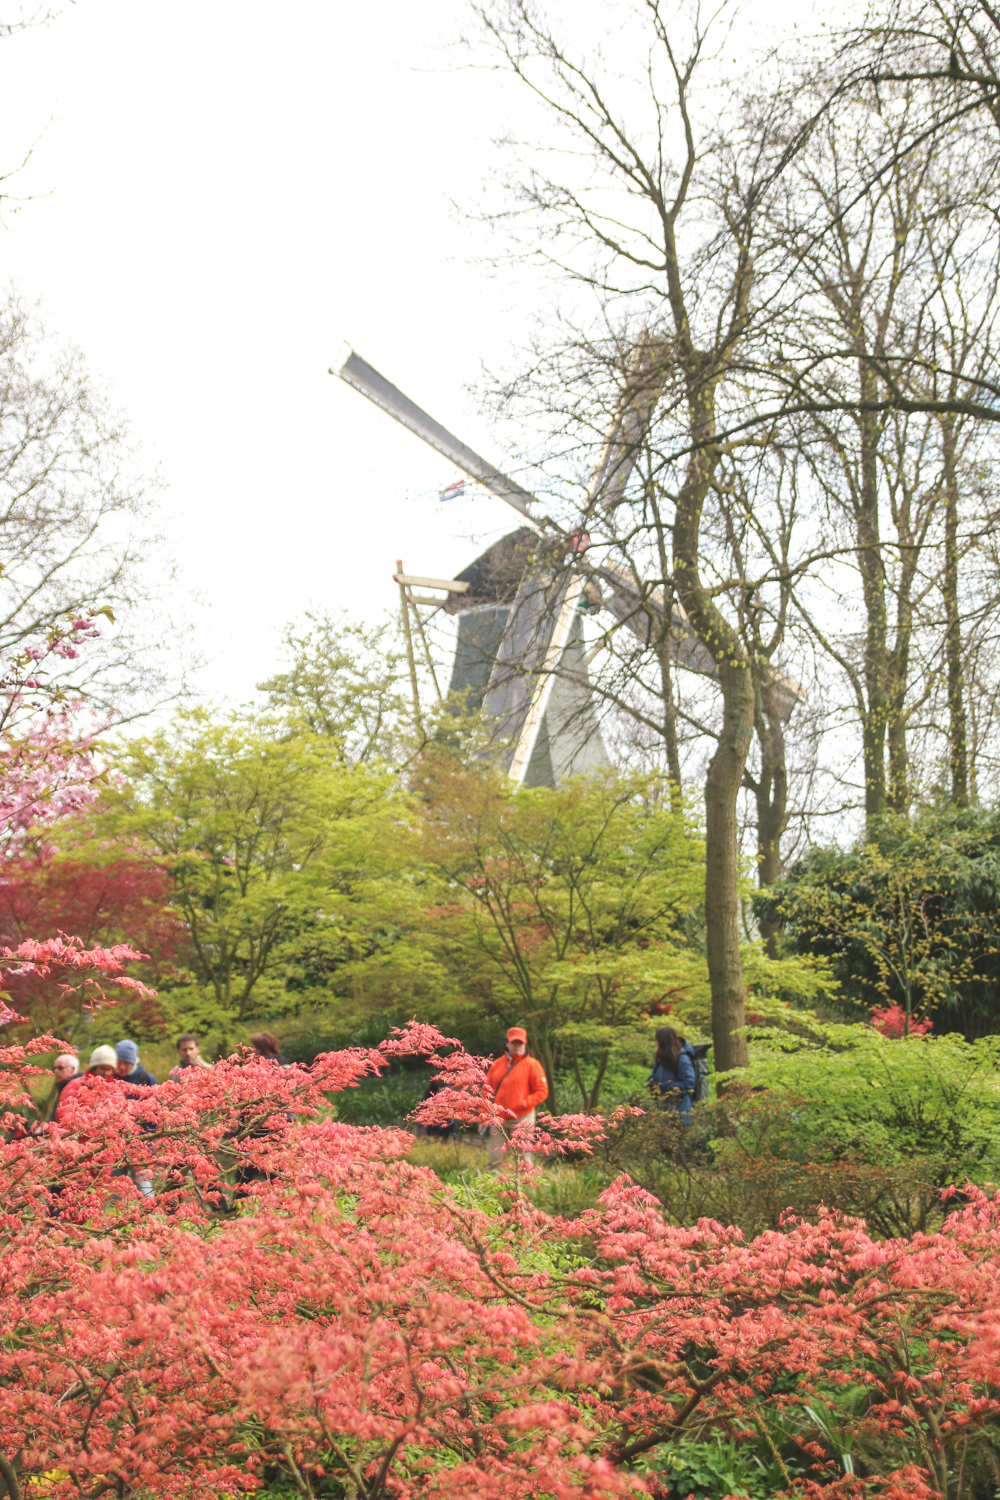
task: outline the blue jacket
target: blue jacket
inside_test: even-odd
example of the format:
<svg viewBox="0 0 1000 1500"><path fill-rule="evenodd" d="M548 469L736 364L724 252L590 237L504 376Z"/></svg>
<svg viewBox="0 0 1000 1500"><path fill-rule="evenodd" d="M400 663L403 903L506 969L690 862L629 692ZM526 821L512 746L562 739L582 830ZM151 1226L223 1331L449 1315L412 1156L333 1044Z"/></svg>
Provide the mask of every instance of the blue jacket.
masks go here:
<svg viewBox="0 0 1000 1500"><path fill-rule="evenodd" d="M655 1097L659 1094L658 1102L661 1108L674 1110L681 1115L690 1115L693 1092L696 1086L696 1076L692 1051L686 1043L679 1056L675 1072L661 1062L657 1062L647 1082L647 1087L653 1092Z"/></svg>
<svg viewBox="0 0 1000 1500"><path fill-rule="evenodd" d="M157 1085L157 1078L137 1063L132 1072L125 1077L122 1081L130 1084L148 1087L152 1087Z"/></svg>

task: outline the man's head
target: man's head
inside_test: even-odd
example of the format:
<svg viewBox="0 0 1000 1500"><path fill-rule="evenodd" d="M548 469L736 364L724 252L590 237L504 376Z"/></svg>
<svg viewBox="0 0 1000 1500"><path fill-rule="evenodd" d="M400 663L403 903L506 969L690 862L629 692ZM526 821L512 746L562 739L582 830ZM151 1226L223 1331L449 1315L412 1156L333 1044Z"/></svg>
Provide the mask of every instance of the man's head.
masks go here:
<svg viewBox="0 0 1000 1500"><path fill-rule="evenodd" d="M69 1053L58 1056L55 1060L52 1070L57 1082L63 1083L76 1074L77 1070L77 1060L75 1056Z"/></svg>
<svg viewBox="0 0 1000 1500"><path fill-rule="evenodd" d="M199 1046L196 1037L190 1033L185 1033L178 1038L177 1046L180 1062L184 1065L194 1065L199 1059Z"/></svg>
<svg viewBox="0 0 1000 1500"><path fill-rule="evenodd" d="M116 1073L123 1078L127 1077L136 1069L138 1062L138 1049L135 1041L124 1039L116 1044Z"/></svg>
<svg viewBox="0 0 1000 1500"><path fill-rule="evenodd" d="M521 1056L527 1051L527 1034L525 1029L520 1027L512 1027L508 1029L506 1040L507 1050L512 1056Z"/></svg>
<svg viewBox="0 0 1000 1500"><path fill-rule="evenodd" d="M101 1045L93 1050L90 1059L88 1073L106 1079L112 1078L116 1070L117 1059L115 1050L109 1045Z"/></svg>

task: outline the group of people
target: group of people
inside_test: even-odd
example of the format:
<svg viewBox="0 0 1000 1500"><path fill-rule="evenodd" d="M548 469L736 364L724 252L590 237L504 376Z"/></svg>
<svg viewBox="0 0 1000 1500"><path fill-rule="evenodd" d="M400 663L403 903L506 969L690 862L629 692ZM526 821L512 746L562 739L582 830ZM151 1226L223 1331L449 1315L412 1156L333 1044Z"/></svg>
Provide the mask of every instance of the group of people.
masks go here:
<svg viewBox="0 0 1000 1500"><path fill-rule="evenodd" d="M62 1054L56 1058L52 1068L55 1084L45 1117L64 1124L69 1104L88 1079L106 1081L117 1079L142 1087L156 1087L158 1079L140 1064L138 1046L135 1040L124 1038L114 1046L103 1044L93 1048L87 1068L81 1070L76 1056L71 1053ZM173 1080L186 1068L208 1068L212 1065L201 1057L197 1038L192 1033L185 1033L177 1041L178 1062L169 1075Z"/></svg>
<svg viewBox="0 0 1000 1500"><path fill-rule="evenodd" d="M481 1128L481 1134L488 1133L489 1170L499 1171L517 1125L534 1126L537 1108L548 1098L549 1086L542 1063L530 1053L526 1028L512 1025L507 1031L505 1049L489 1068L485 1086L504 1115L503 1123ZM93 1081L119 1080L143 1087L157 1087L157 1079L141 1065L136 1041L125 1038L113 1046L102 1044L93 1049L87 1069L79 1071L77 1058L69 1053L58 1056L52 1067L56 1086L45 1117L61 1124L71 1112L67 1107L75 1092ZM686 1124L698 1086L694 1051L672 1027L661 1027L656 1033L656 1057L647 1085L661 1107L675 1111ZM192 1033L185 1033L177 1040L178 1062L168 1075L172 1080L182 1077L185 1069L208 1069L213 1065L201 1057L198 1040ZM249 1038L254 1054L281 1067L288 1066L274 1034L260 1031ZM153 1197L149 1173L133 1173L133 1179L144 1196ZM443 1127L432 1127L434 1133L447 1133ZM432 1084L429 1093L441 1084Z"/></svg>
<svg viewBox="0 0 1000 1500"><path fill-rule="evenodd" d="M82 1091L120 1082L147 1088L158 1087L158 1079L140 1064L137 1042L123 1037L114 1047L104 1043L93 1048L87 1068L81 1070L76 1056L71 1053L60 1054L53 1063L54 1089L45 1111L45 1118L65 1127L76 1114L75 1104L81 1102ZM178 1061L168 1074L171 1081L182 1078L186 1070L210 1069L212 1064L201 1056L198 1038L188 1031L177 1039ZM250 1037L250 1044L254 1055L282 1067L288 1066L276 1038L271 1032L257 1032ZM148 1170L136 1170L128 1174L144 1197L153 1198L152 1175Z"/></svg>

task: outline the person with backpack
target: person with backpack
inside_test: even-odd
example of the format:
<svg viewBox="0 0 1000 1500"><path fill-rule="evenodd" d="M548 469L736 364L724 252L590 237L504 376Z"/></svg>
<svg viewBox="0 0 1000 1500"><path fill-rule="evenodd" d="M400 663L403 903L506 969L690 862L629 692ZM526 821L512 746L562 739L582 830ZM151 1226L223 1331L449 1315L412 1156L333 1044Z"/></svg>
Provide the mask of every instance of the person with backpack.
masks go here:
<svg viewBox="0 0 1000 1500"><path fill-rule="evenodd" d="M692 1048L672 1027L664 1026L655 1031L656 1051L653 1070L645 1085L657 1100L661 1109L676 1111L684 1124L689 1124L692 1102L707 1097L707 1065L704 1060L708 1047ZM704 1078L706 1087L699 1087Z"/></svg>
<svg viewBox="0 0 1000 1500"><path fill-rule="evenodd" d="M489 1171L500 1171L512 1131L519 1124L534 1125L536 1108L548 1097L548 1084L542 1064L530 1054L527 1043L527 1031L521 1027L510 1027L507 1032L505 1051L491 1066L487 1075L487 1087L492 1090L495 1104L509 1113L502 1126L492 1126L489 1130ZM530 1164L532 1159L526 1152L523 1159Z"/></svg>

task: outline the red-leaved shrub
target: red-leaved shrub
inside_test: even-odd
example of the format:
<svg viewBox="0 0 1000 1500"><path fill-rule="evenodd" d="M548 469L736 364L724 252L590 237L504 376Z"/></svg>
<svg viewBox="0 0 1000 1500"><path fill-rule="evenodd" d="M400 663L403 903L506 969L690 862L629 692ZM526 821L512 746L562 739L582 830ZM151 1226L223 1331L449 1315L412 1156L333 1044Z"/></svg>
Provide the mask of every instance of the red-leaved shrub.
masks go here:
<svg viewBox="0 0 1000 1500"><path fill-rule="evenodd" d="M765 1444L788 1473L788 1493L834 1497L939 1495L1000 1415L1000 1203L973 1192L938 1234L878 1243L860 1223L822 1214L816 1223L790 1222L751 1241L710 1220L685 1229L669 1224L655 1200L622 1177L582 1219L564 1222L534 1210L512 1182L499 1208L443 1187L430 1171L408 1163L406 1134L339 1124L327 1101L400 1053L428 1051L447 1088L423 1105L424 1115L491 1121L497 1110L482 1095L484 1067L427 1027L413 1027L378 1047L323 1055L310 1070L237 1057L148 1091L99 1080L78 1090L66 1125L9 1140L0 1150L0 1439L9 1486L46 1472L49 1494L219 1496L279 1475L303 1495L516 1497L666 1494L654 1464L692 1430ZM869 1454L867 1471L851 1476L817 1416L848 1391L854 1441ZM559 1120L521 1139L536 1150L586 1149L602 1122ZM13 1103L32 1048L9 1047L0 1057L0 1088ZM123 1170L152 1170L157 1199L146 1204Z"/></svg>
<svg viewBox="0 0 1000 1500"><path fill-rule="evenodd" d="M873 1008L871 1014L871 1024L884 1036L891 1038L898 1038L907 1034L919 1036L929 1033L934 1027L931 1019L916 1020L911 1015L907 1029L906 1011L898 1004L881 1008Z"/></svg>

